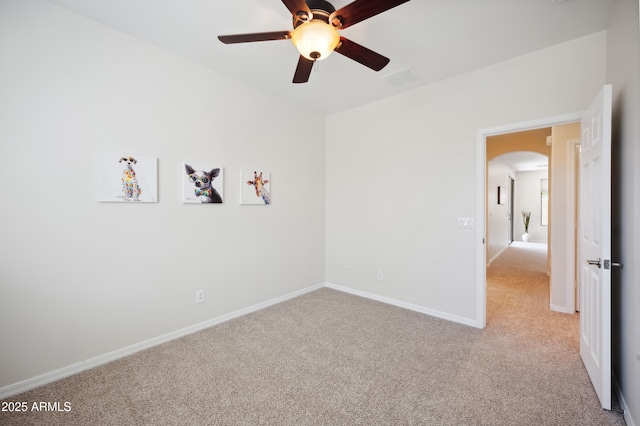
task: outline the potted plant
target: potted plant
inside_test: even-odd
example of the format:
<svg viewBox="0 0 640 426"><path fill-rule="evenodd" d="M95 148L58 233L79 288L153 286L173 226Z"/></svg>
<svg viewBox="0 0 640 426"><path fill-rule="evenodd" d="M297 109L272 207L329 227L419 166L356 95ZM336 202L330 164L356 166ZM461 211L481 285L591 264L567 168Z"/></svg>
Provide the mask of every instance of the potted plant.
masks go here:
<svg viewBox="0 0 640 426"><path fill-rule="evenodd" d="M528 233L529 223L530 223L531 211L527 211L523 210L522 213L522 217L525 229L525 233L522 236L522 240L526 242L530 241L530 234Z"/></svg>

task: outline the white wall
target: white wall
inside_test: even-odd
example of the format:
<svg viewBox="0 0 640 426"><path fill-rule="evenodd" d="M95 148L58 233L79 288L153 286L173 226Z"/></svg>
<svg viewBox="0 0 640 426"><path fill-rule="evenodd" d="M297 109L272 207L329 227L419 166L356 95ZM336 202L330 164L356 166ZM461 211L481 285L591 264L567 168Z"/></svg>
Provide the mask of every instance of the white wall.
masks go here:
<svg viewBox="0 0 640 426"><path fill-rule="evenodd" d="M612 154L612 260L620 262L624 265L622 269L612 270L612 347L614 375L621 390L627 425L640 425L640 220L640 133L640 57L639 4L638 0L621 0L615 2L607 35L607 81L612 83L614 96Z"/></svg>
<svg viewBox="0 0 640 426"><path fill-rule="evenodd" d="M580 138L580 123L576 122L552 127L551 143L552 153L550 160L550 190L549 194L550 216L550 262L550 305L552 310L573 314L575 310L575 291L574 287L575 277L575 191L575 140Z"/></svg>
<svg viewBox="0 0 640 426"><path fill-rule="evenodd" d="M307 114L237 82L51 4L34 0L0 0L0 179L3 183L0 217L0 389L5 386L324 282L324 208L325 198L323 117ZM159 158L159 203L152 204L97 203L96 159L99 150L122 151ZM221 205L181 205L182 160L201 160L225 166L225 203ZM248 166L271 171L273 200L271 206L238 206L238 170ZM195 290L205 288L207 301L196 306Z"/></svg>
<svg viewBox="0 0 640 426"><path fill-rule="evenodd" d="M514 209L515 237L514 239L522 241L522 235L525 231L522 216L522 210L531 211L529 230L532 241L541 242L547 242L547 234L548 226L541 226L541 211L540 184L541 179L548 179L548 175L547 171L528 171L515 173L515 205Z"/></svg>
<svg viewBox="0 0 640 426"><path fill-rule="evenodd" d="M476 310L476 257L486 255L478 252L478 243L475 230L457 228L457 217L476 217L476 158L478 129L560 115L584 110L604 83L605 33L599 33L527 55L374 103L330 116L327 120L327 197L326 278L328 282L358 291L423 307L431 312L478 325L479 314ZM384 282L376 279L377 270L383 270Z"/></svg>

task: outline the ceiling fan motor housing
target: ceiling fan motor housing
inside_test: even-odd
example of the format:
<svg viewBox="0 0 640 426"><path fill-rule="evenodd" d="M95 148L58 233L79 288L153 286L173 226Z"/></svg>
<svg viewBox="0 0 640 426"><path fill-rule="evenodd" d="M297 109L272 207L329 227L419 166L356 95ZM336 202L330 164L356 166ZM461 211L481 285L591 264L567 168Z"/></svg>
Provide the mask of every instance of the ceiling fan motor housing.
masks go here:
<svg viewBox="0 0 640 426"><path fill-rule="evenodd" d="M328 24L330 15L337 10L329 2L322 0L306 0L305 2L311 11L313 16L311 18L307 16L305 12L298 12L297 16L293 16L293 25L294 29L303 23L307 22L311 20L316 21L321 21Z"/></svg>

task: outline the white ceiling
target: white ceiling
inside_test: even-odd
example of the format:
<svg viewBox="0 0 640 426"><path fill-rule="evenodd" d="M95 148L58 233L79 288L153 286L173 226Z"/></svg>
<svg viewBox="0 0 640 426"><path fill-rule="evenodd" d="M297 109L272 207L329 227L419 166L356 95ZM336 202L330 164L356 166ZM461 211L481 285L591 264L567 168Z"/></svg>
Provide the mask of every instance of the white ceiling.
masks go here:
<svg viewBox="0 0 640 426"><path fill-rule="evenodd" d="M288 40L226 45L217 40L217 35L286 30L292 29L291 14L280 0L48 0L82 15L208 67L278 96L298 107L322 114L331 114L524 54L606 29L611 0L412 0L342 31L341 35L392 59L388 66L379 72L375 72L339 54L334 54L318 63L307 84L291 84L299 54ZM382 77L408 68L417 76L417 80L397 86ZM352 0L335 0L331 3L337 9L349 4Z"/></svg>

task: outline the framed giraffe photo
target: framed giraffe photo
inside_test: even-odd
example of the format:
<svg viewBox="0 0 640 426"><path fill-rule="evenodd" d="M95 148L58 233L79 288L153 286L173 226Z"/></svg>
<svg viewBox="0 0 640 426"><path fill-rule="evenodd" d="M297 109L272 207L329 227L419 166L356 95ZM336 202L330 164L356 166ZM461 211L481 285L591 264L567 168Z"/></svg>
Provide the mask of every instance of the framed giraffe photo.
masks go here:
<svg viewBox="0 0 640 426"><path fill-rule="evenodd" d="M271 203L271 184L270 173L263 170L255 169L244 169L240 171L240 204L267 205Z"/></svg>
<svg viewBox="0 0 640 426"><path fill-rule="evenodd" d="M100 151L98 157L98 201L103 202L149 202L153 203L157 202L158 194L157 158L138 155L130 152L116 152Z"/></svg>
<svg viewBox="0 0 640 426"><path fill-rule="evenodd" d="M183 203L205 204L218 203L223 203L223 195L224 183L223 168L210 163L194 162L184 162L181 169L183 192Z"/></svg>

